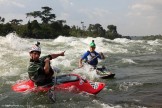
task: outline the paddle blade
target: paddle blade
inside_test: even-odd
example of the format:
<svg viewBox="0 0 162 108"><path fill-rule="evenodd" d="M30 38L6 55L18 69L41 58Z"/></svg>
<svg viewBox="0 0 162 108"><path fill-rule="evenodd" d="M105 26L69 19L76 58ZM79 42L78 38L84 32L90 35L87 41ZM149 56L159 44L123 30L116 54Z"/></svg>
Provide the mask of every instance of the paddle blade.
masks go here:
<svg viewBox="0 0 162 108"><path fill-rule="evenodd" d="M50 89L48 92L48 96L49 98L52 102L56 102L56 95L54 90Z"/></svg>

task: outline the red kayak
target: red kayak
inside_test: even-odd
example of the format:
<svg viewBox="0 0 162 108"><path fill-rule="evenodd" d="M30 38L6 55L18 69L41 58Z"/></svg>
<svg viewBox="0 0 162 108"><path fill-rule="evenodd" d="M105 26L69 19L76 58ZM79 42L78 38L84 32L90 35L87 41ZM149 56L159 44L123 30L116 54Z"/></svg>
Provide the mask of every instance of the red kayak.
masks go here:
<svg viewBox="0 0 162 108"><path fill-rule="evenodd" d="M91 94L96 94L100 92L105 86L105 84L100 82L94 82L84 79L80 76L75 74L68 74L64 75L58 76L56 78L56 83L54 88L53 85L54 84L51 84L43 86L36 86L33 81L29 80L21 81L17 83L12 86L12 90L16 92L26 92L30 91L35 92L47 92L48 90L52 88L53 89L60 91L65 91L77 93L85 92Z"/></svg>

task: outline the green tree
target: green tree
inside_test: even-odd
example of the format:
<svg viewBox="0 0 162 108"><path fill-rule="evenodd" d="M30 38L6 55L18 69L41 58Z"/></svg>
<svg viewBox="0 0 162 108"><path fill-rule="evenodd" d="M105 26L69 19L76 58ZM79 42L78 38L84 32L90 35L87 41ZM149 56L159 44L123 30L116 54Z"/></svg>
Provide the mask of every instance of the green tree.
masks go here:
<svg viewBox="0 0 162 108"><path fill-rule="evenodd" d="M22 23L20 22L23 22L23 20L19 19L20 20L16 19L13 19L9 22L14 25L18 25Z"/></svg>
<svg viewBox="0 0 162 108"><path fill-rule="evenodd" d="M2 18L0 15L0 23L4 23L5 22L5 18Z"/></svg>
<svg viewBox="0 0 162 108"><path fill-rule="evenodd" d="M66 25L64 25L63 28L63 33L62 31L63 34L62 35L66 36L70 36L70 28L71 30L70 26Z"/></svg>
<svg viewBox="0 0 162 108"><path fill-rule="evenodd" d="M106 33L107 34L107 38L112 39L119 38L123 37L119 34L118 35L117 28L115 25L108 25L107 27L108 29Z"/></svg>
<svg viewBox="0 0 162 108"><path fill-rule="evenodd" d="M80 27L73 25L70 30L70 34L71 36L80 37L82 36L82 31Z"/></svg>
<svg viewBox="0 0 162 108"><path fill-rule="evenodd" d="M39 38L43 37L41 31L42 30L40 26L40 25L37 20L33 20L31 23L31 29L32 33L31 31L32 35L31 34L32 38ZM30 27L30 26L29 25L29 27Z"/></svg>
<svg viewBox="0 0 162 108"><path fill-rule="evenodd" d="M107 27L109 31L109 32L113 33L117 33L117 27L113 25L108 25Z"/></svg>
<svg viewBox="0 0 162 108"><path fill-rule="evenodd" d="M43 11L36 11L28 13L26 13L27 18L28 17L32 17L37 18L37 17L41 19L42 23L48 24L49 22L53 22L54 21L56 17L55 14L51 14L52 8L45 6L47 7L42 7Z"/></svg>
<svg viewBox="0 0 162 108"><path fill-rule="evenodd" d="M27 26L27 32L26 34L29 38L32 34L32 25L30 21L28 21Z"/></svg>
<svg viewBox="0 0 162 108"><path fill-rule="evenodd" d="M111 39L119 38L123 37L117 32L117 27L114 25L108 25L107 28L108 29L107 31L103 28L101 24L98 23L94 24L89 24L89 26L87 30L85 25L84 27L84 23L85 22L81 21L82 26L80 27L74 25L71 27L67 25L65 20L59 20L55 21L56 15L52 13L51 14L52 8L45 6L46 7L41 7L42 11L35 11L27 13L26 14L27 17L34 17L34 20L32 21L28 21L28 23L23 25L22 24L21 25L22 21L21 19L14 19L9 22L10 23L3 24L5 20L5 18L0 17L0 35L6 36L5 35L8 33L14 31L23 37L34 38L47 38L45 39L52 38L56 38L60 35L68 36L83 37L91 36L92 37L103 37ZM41 19L42 23L38 22L36 18L37 18Z"/></svg>
<svg viewBox="0 0 162 108"><path fill-rule="evenodd" d="M11 24L7 23L8 24L0 24L0 34L1 36L5 36L9 33L13 31L14 31Z"/></svg>
<svg viewBox="0 0 162 108"><path fill-rule="evenodd" d="M53 22L54 21L56 17L55 14L51 14L51 12L52 8L48 7L42 7L43 11L41 12L41 16L40 16L42 21L44 22L42 23L46 23L46 24L50 22Z"/></svg>
<svg viewBox="0 0 162 108"><path fill-rule="evenodd" d="M41 11L33 11L35 12L26 13L27 18L28 17L32 17L36 18L41 16Z"/></svg>
<svg viewBox="0 0 162 108"><path fill-rule="evenodd" d="M88 34L91 36L96 37L100 36L98 37L104 37L105 35L105 31L101 25L102 24L97 23L96 24L92 25L94 24L90 24L88 28Z"/></svg>

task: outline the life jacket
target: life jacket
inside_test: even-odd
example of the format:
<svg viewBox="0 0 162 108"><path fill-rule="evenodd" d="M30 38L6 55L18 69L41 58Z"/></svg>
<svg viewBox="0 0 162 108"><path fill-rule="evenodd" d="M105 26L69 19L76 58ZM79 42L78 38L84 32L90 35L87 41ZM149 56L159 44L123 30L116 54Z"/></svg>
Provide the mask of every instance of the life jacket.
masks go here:
<svg viewBox="0 0 162 108"><path fill-rule="evenodd" d="M28 70L29 78L34 81L36 80L38 76L42 73L44 73L43 65L45 65L39 61L36 62L30 61L28 68Z"/></svg>
<svg viewBox="0 0 162 108"><path fill-rule="evenodd" d="M42 80L46 79L52 76L54 72L53 71L51 67L50 68L49 72L50 70L49 74L45 74L44 67L45 63L44 62L40 60L35 62L35 61L30 60L29 67L28 65L28 70L29 78L34 81L36 81L38 78L38 76L40 80L40 76Z"/></svg>
<svg viewBox="0 0 162 108"><path fill-rule="evenodd" d="M87 56L87 63L91 65L95 65L94 66L98 64L97 53L95 51L91 53L90 51L86 51L90 54Z"/></svg>

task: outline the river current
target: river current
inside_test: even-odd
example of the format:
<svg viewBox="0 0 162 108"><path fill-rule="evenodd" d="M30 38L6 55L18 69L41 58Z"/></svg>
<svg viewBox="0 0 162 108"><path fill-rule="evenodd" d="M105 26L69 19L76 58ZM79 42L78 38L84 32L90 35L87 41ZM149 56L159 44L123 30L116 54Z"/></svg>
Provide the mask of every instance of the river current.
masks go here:
<svg viewBox="0 0 162 108"><path fill-rule="evenodd" d="M90 37L84 38L68 37L60 36L55 39L27 39L19 38L15 33L11 33L4 37L0 37L0 107L3 108L52 108L56 107L61 108L162 108L162 40L137 40L119 39L111 40L99 37L95 38ZM58 53L62 51L66 51L64 57L59 57L51 61L51 65L57 67L62 71L57 74L75 73L80 74L90 80L99 82L103 82L107 85L100 93L95 96L83 95L79 94L67 93L60 92L56 93L57 98L56 103L51 102L48 98L47 93L17 93L11 90L11 86L19 80L28 79L27 68L29 60L29 50L31 46L37 42L38 40L41 44L42 54L40 55L45 55L54 53ZM79 59L83 53L89 50L89 44L93 39L96 44L96 51L103 52L106 58L105 60L100 60L98 65L103 65L110 70L116 74L114 79L101 79L96 76L95 72L90 72L89 67L85 65L84 69L78 69L78 63Z"/></svg>

